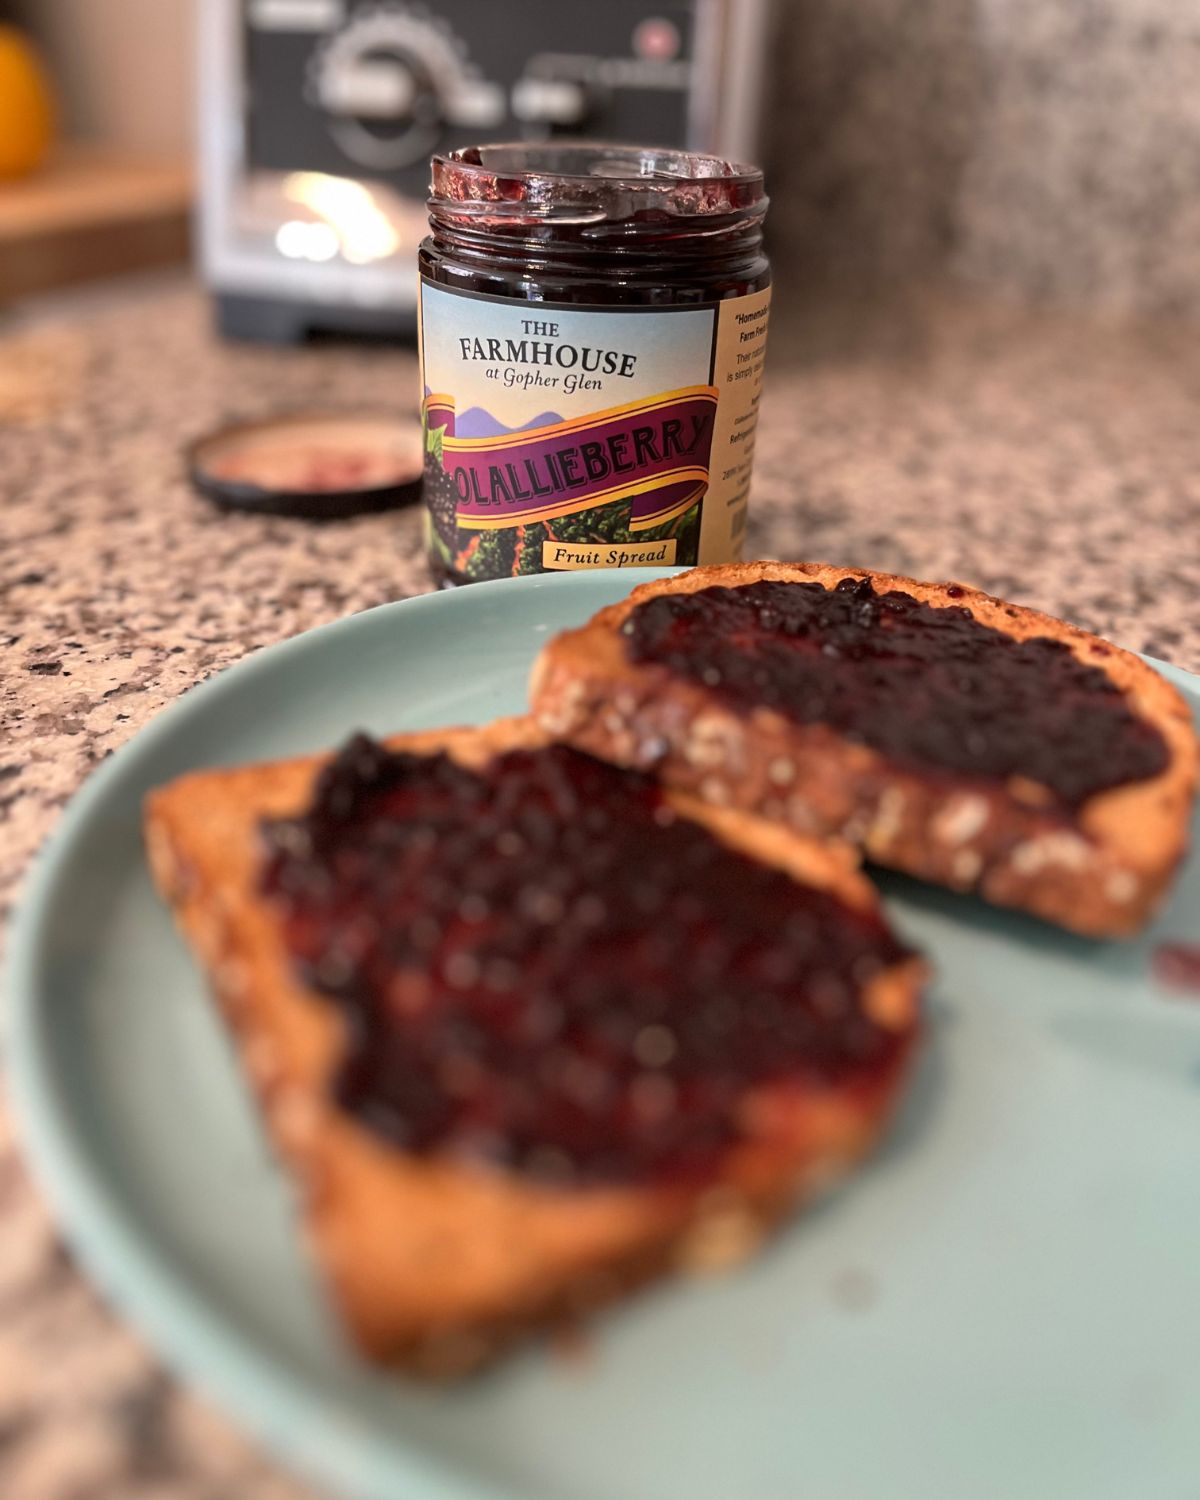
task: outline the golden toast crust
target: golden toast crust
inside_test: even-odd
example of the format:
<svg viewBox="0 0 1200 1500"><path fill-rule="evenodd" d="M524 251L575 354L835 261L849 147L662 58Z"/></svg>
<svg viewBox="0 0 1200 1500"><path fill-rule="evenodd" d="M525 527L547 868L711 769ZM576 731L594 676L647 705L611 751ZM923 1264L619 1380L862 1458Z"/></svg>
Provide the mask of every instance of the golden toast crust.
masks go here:
<svg viewBox="0 0 1200 1500"><path fill-rule="evenodd" d="M151 794L146 807L146 839L155 880L209 976L274 1141L301 1186L304 1222L342 1316L361 1350L433 1374L454 1374L476 1366L526 1328L580 1314L670 1267L717 1263L743 1256L790 1206L856 1159L874 1140L900 1083L899 1075L870 1090L762 1090L755 1103L763 1134L730 1151L717 1181L705 1190L632 1186L563 1192L539 1187L505 1174L411 1156L383 1142L330 1102L328 1086L343 1044L337 1012L295 980L272 912L257 894L259 823L303 809L323 757L195 773ZM825 847L678 794L675 806L733 846L860 906L876 900L849 850ZM478 764L507 749L544 743L546 737L528 720L505 720L486 727L400 736L388 743L417 754L444 750L465 764ZM879 976L866 1000L883 1023L912 1031L923 967L914 959Z"/></svg>
<svg viewBox="0 0 1200 1500"><path fill-rule="evenodd" d="M1187 704L1167 681L1140 659L1058 619L1002 601L969 586L929 583L871 570L812 563L757 562L696 570L643 585L584 625L550 641L535 663L531 685L532 712L547 733L616 763L652 771L667 784L723 806L753 812L811 835L846 837L879 863L959 890L975 890L995 904L1020 908L1084 934L1118 936L1138 931L1158 907L1186 850L1197 771L1197 742ZM1064 643L1080 660L1104 670L1165 737L1171 760L1161 776L1101 793L1082 807L1077 831L1050 825L1044 813L1004 789L946 791L933 781L889 764L879 752L844 741L824 726L799 726L767 708L739 716L702 687L671 677L663 668L628 662L618 629L637 604L652 596L770 580L820 583L830 589L842 578L871 579L878 590L900 589L927 603L969 608L975 618L1017 639L1046 635Z"/></svg>

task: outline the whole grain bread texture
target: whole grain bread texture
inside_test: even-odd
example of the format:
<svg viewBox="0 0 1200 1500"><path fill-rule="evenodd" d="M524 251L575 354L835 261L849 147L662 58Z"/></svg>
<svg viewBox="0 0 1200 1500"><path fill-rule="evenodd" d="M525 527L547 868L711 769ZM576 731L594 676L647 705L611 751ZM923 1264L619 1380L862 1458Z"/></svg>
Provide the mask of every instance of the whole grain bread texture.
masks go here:
<svg viewBox="0 0 1200 1500"><path fill-rule="evenodd" d="M277 1151L299 1185L302 1221L344 1325L363 1353L438 1378L477 1368L523 1333L574 1321L654 1277L675 1269L717 1269L745 1257L788 1210L844 1171L876 1140L900 1088L901 1072L866 1086L763 1088L747 1099L754 1126L704 1187L634 1185L579 1189L545 1187L499 1170L404 1152L371 1132L332 1101L329 1087L345 1043L337 1009L299 982L288 960L277 919L258 891L261 820L297 814L308 805L323 757L190 774L149 795L144 828L153 875L210 981ZM726 844L860 907L877 901L851 850L823 845L680 793L670 801ZM389 747L417 754L447 753L464 765L477 767L501 752L546 742L531 720L504 720L482 729L456 729L394 738ZM873 978L863 996L873 1018L915 1037L923 964L910 958Z"/></svg>
<svg viewBox="0 0 1200 1500"><path fill-rule="evenodd" d="M702 568L643 585L581 626L548 642L535 663L531 681L532 713L546 733L617 764L653 772L668 786L719 806L743 810L810 836L845 838L878 864L1038 916L1084 935L1121 937L1138 931L1157 910L1187 849L1197 772L1197 741L1187 703L1171 684L1141 659L1065 622L957 583L929 583L874 570L809 563L755 562ZM676 677L658 665L634 663L627 657L620 628L637 605L657 595L745 585L764 580L820 584L831 590L841 579L870 579L877 592L903 591L931 605L968 609L976 620L1014 638L1049 637L1063 643L1079 660L1100 669L1122 690L1134 711L1158 726L1170 758L1162 774L1096 794L1069 823L1048 813L1036 790L1018 783L961 786L890 763L886 756L818 724L799 725L767 707L739 714L705 686Z"/></svg>

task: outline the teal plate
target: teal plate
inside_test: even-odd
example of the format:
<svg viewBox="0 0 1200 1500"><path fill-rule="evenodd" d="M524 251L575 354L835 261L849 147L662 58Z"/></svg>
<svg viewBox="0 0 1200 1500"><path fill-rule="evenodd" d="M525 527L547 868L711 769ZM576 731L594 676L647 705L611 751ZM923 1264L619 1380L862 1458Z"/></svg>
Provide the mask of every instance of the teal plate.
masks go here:
<svg viewBox="0 0 1200 1500"><path fill-rule="evenodd" d="M192 767L293 754L339 743L356 726L379 732L480 720L521 709L530 660L549 633L624 595L634 579L600 572L503 582L375 609L262 652L186 696L96 774L72 806L38 868L16 929L11 968L11 1081L29 1154L73 1245L104 1291L174 1363L291 1465L360 1500L1068 1500L1191 1500L1200 1490L1200 1005L1158 989L1148 974L1154 944L1200 934L1200 861L1194 861L1155 931L1133 945L1094 944L897 879L884 885L896 922L936 960L929 1042L897 1125L868 1168L789 1228L757 1261L725 1279L664 1283L603 1319L586 1361L568 1363L534 1347L464 1387L432 1391L365 1368L345 1349L294 1231L289 1190L271 1160L201 980L152 890L141 852L138 808L146 790ZM1199 710L1198 680L1165 669Z"/></svg>

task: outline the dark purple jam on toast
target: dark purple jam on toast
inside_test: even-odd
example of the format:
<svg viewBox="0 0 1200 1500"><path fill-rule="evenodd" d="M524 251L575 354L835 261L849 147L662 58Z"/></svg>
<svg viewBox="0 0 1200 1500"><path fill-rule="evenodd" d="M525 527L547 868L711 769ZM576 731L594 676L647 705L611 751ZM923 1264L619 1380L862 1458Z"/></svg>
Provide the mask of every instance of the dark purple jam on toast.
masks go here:
<svg viewBox="0 0 1200 1500"><path fill-rule="evenodd" d="M728 848L699 825L677 815L655 783L561 746L504 753L480 770L465 769L447 756L395 753L359 736L322 773L308 812L267 826L263 889L281 915L287 948L301 978L341 1009L348 1046L336 1085L343 1106L383 1136L408 1151L466 1153L553 1182L678 1180L703 1176L742 1133L747 1092L763 1085L872 1090L887 1086L907 1054L913 1027L889 1028L869 1014L863 991L880 972L911 956L875 912L863 911Z"/></svg>
<svg viewBox="0 0 1200 1500"><path fill-rule="evenodd" d="M898 590L878 594L869 579L844 578L831 590L816 582L764 582L658 595L636 606L623 627L629 659L701 686L739 713L770 708L800 726L823 725L846 740L868 746L902 769L993 782L1019 777L1046 790L1050 804L1071 813L1096 794L1160 774L1168 764L1168 749L1157 727L1136 714L1120 689L1102 669L1079 660L1063 642L1043 636L1019 640L975 619L966 606L935 607Z"/></svg>

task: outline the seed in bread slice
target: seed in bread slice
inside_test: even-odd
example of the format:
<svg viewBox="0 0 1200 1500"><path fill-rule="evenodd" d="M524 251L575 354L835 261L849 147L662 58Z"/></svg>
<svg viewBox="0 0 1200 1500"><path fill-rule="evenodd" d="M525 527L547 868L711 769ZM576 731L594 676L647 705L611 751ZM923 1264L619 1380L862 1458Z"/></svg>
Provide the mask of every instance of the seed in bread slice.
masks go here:
<svg viewBox="0 0 1200 1500"><path fill-rule="evenodd" d="M549 642L534 665L532 712L547 732L617 764L652 771L670 787L816 835L847 838L879 863L1093 935L1132 934L1156 911L1186 850L1196 780L1197 744L1187 705L1173 687L1142 660L1070 625L958 584L932 584L858 568L762 562L696 570L642 586L586 624Z"/></svg>
<svg viewBox="0 0 1200 1500"><path fill-rule="evenodd" d="M743 1257L787 1210L848 1166L875 1140L898 1094L917 1029L922 963L890 934L850 850L814 843L552 744L527 720L350 745L340 756L190 774L149 797L145 830L154 877L210 978L276 1145L302 1188L302 1217L347 1328L365 1353L432 1374L454 1374L479 1364L522 1332L578 1316L668 1269L713 1266Z"/></svg>

